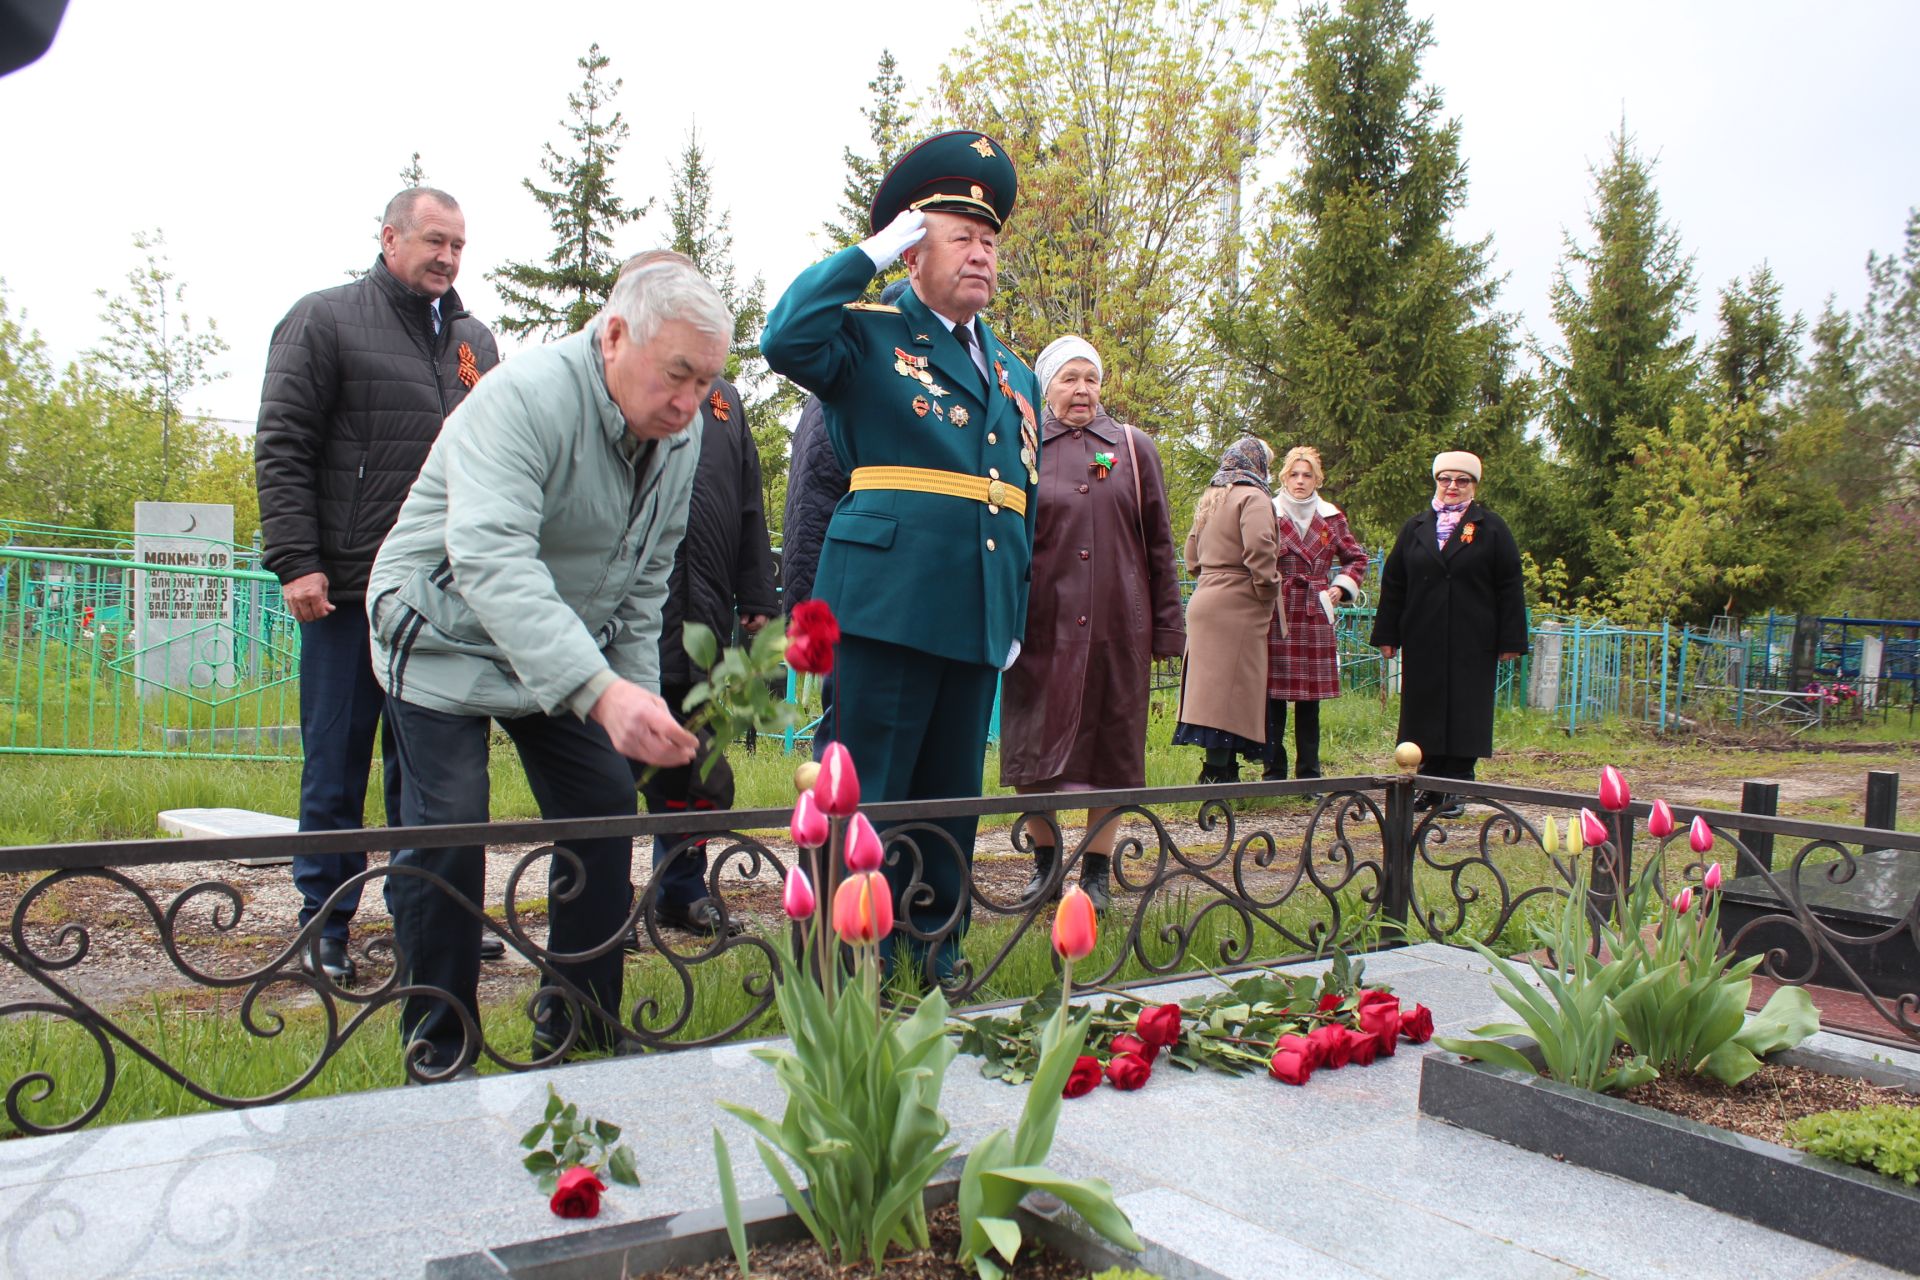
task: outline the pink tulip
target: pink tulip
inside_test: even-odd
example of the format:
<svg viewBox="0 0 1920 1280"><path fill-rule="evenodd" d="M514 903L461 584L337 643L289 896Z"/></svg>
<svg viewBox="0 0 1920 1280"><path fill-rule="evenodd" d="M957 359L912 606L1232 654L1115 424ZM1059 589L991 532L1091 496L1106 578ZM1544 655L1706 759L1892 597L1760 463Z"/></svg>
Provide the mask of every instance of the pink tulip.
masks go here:
<svg viewBox="0 0 1920 1280"><path fill-rule="evenodd" d="M1582 808L1580 814L1581 836L1586 847L1597 848L1607 841L1609 833L1603 821L1589 809Z"/></svg>
<svg viewBox="0 0 1920 1280"><path fill-rule="evenodd" d="M1689 830L1689 846L1695 853L1704 854L1710 851L1714 845L1714 835L1703 816L1696 815L1691 823Z"/></svg>
<svg viewBox="0 0 1920 1280"><path fill-rule="evenodd" d="M1690 911L1693 900L1693 890L1691 886L1686 886L1681 890L1672 903L1674 910L1681 915L1685 915Z"/></svg>
<svg viewBox="0 0 1920 1280"><path fill-rule="evenodd" d="M860 784L851 754L841 743L831 742L821 757L820 768L813 790L817 804L823 813L830 817L849 817L857 810L860 799Z"/></svg>
<svg viewBox="0 0 1920 1280"><path fill-rule="evenodd" d="M895 921L890 888L885 879L877 873L861 873L850 876L842 882L835 894L832 906L832 926L839 937L849 944L873 943L891 933Z"/></svg>
<svg viewBox="0 0 1920 1280"><path fill-rule="evenodd" d="M1615 766L1609 765L1601 769L1598 798L1602 808L1610 812L1619 812L1625 810L1631 802L1630 788L1621 772Z"/></svg>
<svg viewBox="0 0 1920 1280"><path fill-rule="evenodd" d="M880 869L883 859L883 847L875 829L864 813L855 813L848 829L848 842L845 858L849 870L858 873L876 872Z"/></svg>
<svg viewBox="0 0 1920 1280"><path fill-rule="evenodd" d="M790 833L796 844L808 848L816 848L826 843L829 837L829 822L816 800L812 789L800 793L795 803L790 824Z"/></svg>
<svg viewBox="0 0 1920 1280"><path fill-rule="evenodd" d="M1716 862L1711 864L1703 878L1703 889L1708 892L1719 891L1723 878L1721 865Z"/></svg>
<svg viewBox="0 0 1920 1280"><path fill-rule="evenodd" d="M783 909L790 919L803 920L811 917L816 908L816 896L805 871L796 865L786 873L782 902Z"/></svg>
<svg viewBox="0 0 1920 1280"><path fill-rule="evenodd" d="M1097 914L1089 897L1077 883L1066 891L1057 910L1052 929L1052 944L1057 953L1067 960L1080 960L1091 953L1097 941Z"/></svg>
<svg viewBox="0 0 1920 1280"><path fill-rule="evenodd" d="M1648 830L1650 835L1656 838L1665 838L1675 830L1676 825L1671 808L1664 799L1656 799L1652 804L1651 812L1648 819Z"/></svg>

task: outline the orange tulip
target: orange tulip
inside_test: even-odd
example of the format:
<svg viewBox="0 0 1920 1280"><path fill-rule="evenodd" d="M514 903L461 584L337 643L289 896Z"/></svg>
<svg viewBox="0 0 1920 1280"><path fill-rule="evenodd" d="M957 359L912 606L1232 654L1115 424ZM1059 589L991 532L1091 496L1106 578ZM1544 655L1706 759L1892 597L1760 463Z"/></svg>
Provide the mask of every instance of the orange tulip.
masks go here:
<svg viewBox="0 0 1920 1280"><path fill-rule="evenodd" d="M834 896L831 921L833 929L842 940L850 944L874 943L892 932L894 924L894 914L890 888L885 878L876 872L856 873L841 883Z"/></svg>
<svg viewBox="0 0 1920 1280"><path fill-rule="evenodd" d="M1076 884L1065 892L1056 913L1052 929L1052 944L1057 953L1067 960L1077 960L1089 955L1096 946L1098 929L1096 912L1090 897Z"/></svg>

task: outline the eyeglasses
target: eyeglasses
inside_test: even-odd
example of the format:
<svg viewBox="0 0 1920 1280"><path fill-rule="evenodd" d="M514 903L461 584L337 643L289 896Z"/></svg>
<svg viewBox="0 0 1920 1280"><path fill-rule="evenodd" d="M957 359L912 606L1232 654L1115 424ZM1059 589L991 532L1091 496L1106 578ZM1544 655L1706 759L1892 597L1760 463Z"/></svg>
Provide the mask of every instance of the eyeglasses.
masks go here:
<svg viewBox="0 0 1920 1280"><path fill-rule="evenodd" d="M1463 475L1438 475L1434 477L1437 484L1442 487L1470 487L1478 483L1474 477Z"/></svg>

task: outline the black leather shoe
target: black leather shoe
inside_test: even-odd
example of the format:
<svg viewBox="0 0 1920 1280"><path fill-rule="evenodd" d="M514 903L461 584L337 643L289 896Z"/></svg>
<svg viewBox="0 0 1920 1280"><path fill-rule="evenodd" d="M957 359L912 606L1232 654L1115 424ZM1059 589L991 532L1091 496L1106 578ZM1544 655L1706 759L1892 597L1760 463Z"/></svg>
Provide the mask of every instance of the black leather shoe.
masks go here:
<svg viewBox="0 0 1920 1280"><path fill-rule="evenodd" d="M1441 799L1440 793L1426 791L1419 794L1413 806L1414 812L1424 812L1436 808Z"/></svg>
<svg viewBox="0 0 1920 1280"><path fill-rule="evenodd" d="M710 898L703 898L685 905L662 902L657 906L657 920L664 926L679 928L697 934L710 937L720 934L723 918L719 907ZM728 920L725 927L728 937L742 933L745 927L736 920Z"/></svg>
<svg viewBox="0 0 1920 1280"><path fill-rule="evenodd" d="M476 1065L468 1064L449 1076L441 1079L423 1080L416 1079L413 1075L408 1074L405 1081L408 1086L477 1080L480 1076ZM429 1066L422 1069L432 1071L439 1068Z"/></svg>
<svg viewBox="0 0 1920 1280"><path fill-rule="evenodd" d="M479 942L478 953L481 962L503 959L507 950L504 943L500 938L491 934L483 934Z"/></svg>
<svg viewBox="0 0 1920 1280"><path fill-rule="evenodd" d="M356 966L347 951L345 942L337 939L321 937L313 948L303 951L300 962L302 970L310 974L314 973L314 952L317 948L320 972L336 985L342 987L352 986L356 977Z"/></svg>
<svg viewBox="0 0 1920 1280"><path fill-rule="evenodd" d="M1053 874L1058 852L1056 846L1038 845L1035 849L1035 870L1022 891L1022 900L1037 900ZM1055 885L1051 897L1056 899L1060 896L1061 886Z"/></svg>
<svg viewBox="0 0 1920 1280"><path fill-rule="evenodd" d="M1080 882L1098 914L1114 910L1110 887L1111 855L1090 852L1083 855Z"/></svg>
<svg viewBox="0 0 1920 1280"><path fill-rule="evenodd" d="M1448 795L1443 798L1441 805L1436 811L1436 816L1443 819L1458 819L1466 816L1467 809L1464 800L1459 796Z"/></svg>

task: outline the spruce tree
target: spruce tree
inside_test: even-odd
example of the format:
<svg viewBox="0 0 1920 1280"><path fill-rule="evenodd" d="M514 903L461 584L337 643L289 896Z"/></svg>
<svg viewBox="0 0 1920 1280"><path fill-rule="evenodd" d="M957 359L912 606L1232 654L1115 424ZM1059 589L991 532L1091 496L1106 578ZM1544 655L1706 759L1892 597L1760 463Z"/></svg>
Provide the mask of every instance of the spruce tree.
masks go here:
<svg viewBox="0 0 1920 1280"><path fill-rule="evenodd" d="M1552 314L1562 334L1562 345L1541 353L1549 389L1548 424L1565 458L1607 478L1628 464L1644 431L1666 426L1694 383L1697 365L1691 338L1680 331L1693 303L1692 261L1683 251L1678 232L1663 221L1650 161L1641 157L1624 125L1611 139L1609 161L1594 174L1596 203L1589 217L1594 243L1584 247L1567 236L1566 252L1550 291Z"/></svg>
<svg viewBox="0 0 1920 1280"><path fill-rule="evenodd" d="M849 147L842 148L846 171L837 217L823 225L823 232L835 250L853 245L869 236L869 220L873 197L882 178L913 140L914 120L904 101L905 84L891 51L883 49L874 78L867 83L874 99L871 106L860 109L867 124L871 155L862 154Z"/></svg>
<svg viewBox="0 0 1920 1280"><path fill-rule="evenodd" d="M1330 486L1366 540L1382 541L1431 493L1430 458L1441 449L1468 448L1489 457L1489 495L1498 495L1501 454L1519 448L1527 390L1503 390L1512 363L1503 350L1504 319L1490 311L1495 290L1488 240L1459 241L1450 228L1468 190L1458 122L1444 117L1442 94L1421 80L1420 60L1433 43L1431 23L1410 18L1404 0L1345 0L1336 8L1309 6L1299 18L1301 57L1286 125L1301 159L1278 224L1265 234L1267 250L1250 304L1218 325L1232 356L1257 375L1249 391L1254 420L1276 448L1312 442L1327 462Z"/></svg>
<svg viewBox="0 0 1920 1280"><path fill-rule="evenodd" d="M595 42L576 63L585 73L579 89L567 97L572 119L560 121L573 144L565 154L546 143L541 166L551 186L542 188L529 178L521 183L548 214L555 237L554 248L540 261L506 263L489 275L509 310L499 318L499 328L512 335L550 338L581 330L606 303L623 259L613 252L613 237L620 228L643 217L652 201L632 209L614 192L611 170L630 128L612 103L624 82L601 78L610 61Z"/></svg>

